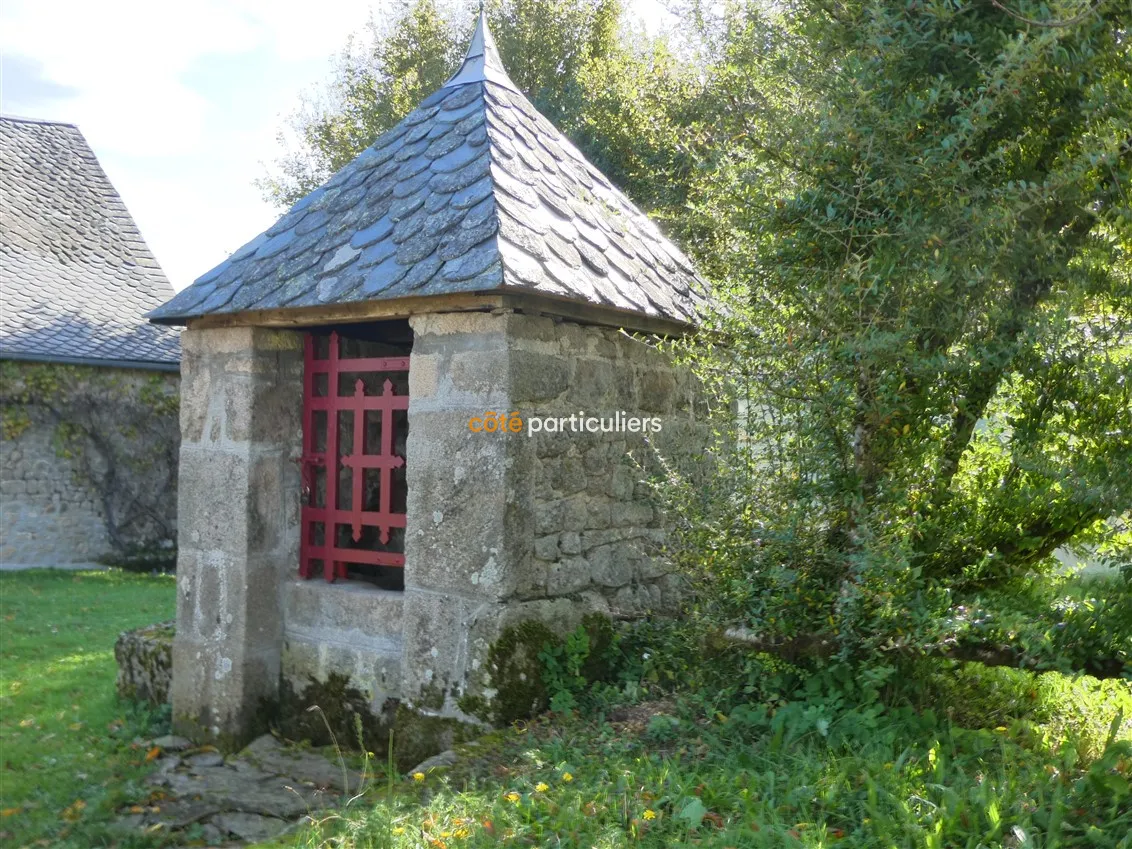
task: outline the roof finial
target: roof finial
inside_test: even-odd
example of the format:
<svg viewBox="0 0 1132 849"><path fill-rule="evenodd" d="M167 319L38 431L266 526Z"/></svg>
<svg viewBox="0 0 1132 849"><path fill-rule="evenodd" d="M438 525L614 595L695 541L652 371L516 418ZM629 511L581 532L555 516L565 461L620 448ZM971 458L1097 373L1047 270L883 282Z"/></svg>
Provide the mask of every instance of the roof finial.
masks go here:
<svg viewBox="0 0 1132 849"><path fill-rule="evenodd" d="M461 66L453 76L445 83L444 88L457 86L475 82L487 81L517 91L517 88L507 75L501 60L493 37L488 26L484 0L480 0L480 6L477 23L470 42L466 56Z"/></svg>

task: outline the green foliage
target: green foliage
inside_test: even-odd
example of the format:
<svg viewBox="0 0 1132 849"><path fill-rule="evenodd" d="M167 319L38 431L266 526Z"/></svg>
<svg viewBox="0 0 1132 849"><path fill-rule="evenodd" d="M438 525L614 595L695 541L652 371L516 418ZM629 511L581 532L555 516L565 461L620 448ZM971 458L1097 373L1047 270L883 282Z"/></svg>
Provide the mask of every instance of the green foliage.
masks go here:
<svg viewBox="0 0 1132 849"><path fill-rule="evenodd" d="M398 786L396 794L374 794L343 815L328 818L294 839L295 846L407 847L528 845L769 847L842 845L858 847L996 845L1127 848L1132 819L1130 727L1102 736L1094 752L1043 734L1040 722L1007 721L1010 727L986 727L986 716L965 727L930 711L917 712L879 698L893 683L882 675L859 683L832 675L802 686L794 697L779 703L739 701L725 713L708 707L703 691L684 691L675 699L639 705L629 719L609 723L568 713L460 747L460 761L449 770ZM1096 710L1096 702L1061 703L1066 686L1051 688L1046 703L1072 726L1076 709ZM729 674L726 662L713 677ZM1013 673L1032 682L1032 673Z"/></svg>
<svg viewBox="0 0 1132 849"><path fill-rule="evenodd" d="M5 440L15 440L35 423L51 428L57 456L70 461L77 479L93 492L105 523L115 565L152 563L151 568L164 568L175 555L170 547L175 534L174 500L168 497L175 483L179 445L179 394L168 374L96 367L0 361L0 432Z"/></svg>
<svg viewBox="0 0 1132 849"><path fill-rule="evenodd" d="M583 627L579 626L575 631L567 635L565 641L546 644L538 655L542 665L541 673L543 681L550 695L549 708L556 712L565 712L574 709L577 705L575 694L584 690L588 682L582 671L590 655L591 648L589 636Z"/></svg>
<svg viewBox="0 0 1132 849"><path fill-rule="evenodd" d="M1109 739L1115 721L1120 739L1132 740L1132 690L1126 682L1115 680L1098 680L1089 676L1070 677L1056 672L1035 673L1007 667L987 667L978 663L963 664L932 659L919 662L905 672L888 698L892 701L905 701L921 711L930 710L963 728L1001 729L1027 741L1029 745L1051 751L1064 747L1076 751L1086 764L1100 757Z"/></svg>
<svg viewBox="0 0 1132 849"><path fill-rule="evenodd" d="M953 608L943 623L947 640L956 644L1007 645L1017 650L1019 664L1030 668L1070 670L1082 669L1111 677L1122 676L1132 681L1132 581L1125 577L1088 580L1076 578L1056 580L1047 578L974 595Z"/></svg>
<svg viewBox="0 0 1132 849"><path fill-rule="evenodd" d="M489 649L486 666L495 695L487 700L463 700L460 705L462 709L489 723L504 725L533 716L545 710L549 702L549 695L543 677L540 656L562 641L545 625L534 620L526 620L504 630Z"/></svg>
<svg viewBox="0 0 1132 849"><path fill-rule="evenodd" d="M711 268L722 279L725 308L683 350L717 404L713 474L707 486L681 485L668 495L685 522L684 561L708 580L705 595L724 618L740 617L760 633L825 639L844 658L931 643L951 602L947 588L988 586L1047 567L1052 550L1071 541L1104 541L1127 561L1118 541L1132 502L1132 260L1132 92L1124 6L1118 3L1015 4L1017 15L991 3L830 3L798 1L728 10L710 33L719 45L709 85L725 101L716 131L732 140L691 192L701 216L719 223ZM1018 17L1067 21L1049 26L1031 25Z"/></svg>

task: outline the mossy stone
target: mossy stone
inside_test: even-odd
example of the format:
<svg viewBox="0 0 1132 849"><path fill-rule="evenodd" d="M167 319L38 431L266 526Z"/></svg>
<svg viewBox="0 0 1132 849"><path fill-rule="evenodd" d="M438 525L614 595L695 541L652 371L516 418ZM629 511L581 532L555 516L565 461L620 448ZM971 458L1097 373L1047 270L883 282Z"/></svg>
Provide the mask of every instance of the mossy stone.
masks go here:
<svg viewBox="0 0 1132 849"><path fill-rule="evenodd" d="M615 629L612 620L607 616L594 611L582 618L581 625L589 639L589 651L581 667L580 672L588 684L612 679L614 671L614 661L611 650L615 640Z"/></svg>
<svg viewBox="0 0 1132 849"><path fill-rule="evenodd" d="M393 751L395 764L400 771L405 772L430 757L483 734L483 729L454 718L431 716L419 713L403 705L398 705L394 714L393 725Z"/></svg>
<svg viewBox="0 0 1132 849"><path fill-rule="evenodd" d="M477 697L466 697L458 703L462 710L490 724L501 725L528 718L544 711L548 707L549 699L542 673L542 664L539 655L546 646L561 645L561 639L542 622L527 620L504 630L489 649L486 666L490 679L490 688L496 692L493 698Z"/></svg>
<svg viewBox="0 0 1132 849"><path fill-rule="evenodd" d="M305 740L316 746L335 745L346 751L384 751L387 743L392 704L384 705L380 715L374 712L366 695L351 685L348 676L332 672L324 682L310 677L306 686L298 693L285 678L281 683L279 700L261 704L261 714L284 738L295 740Z"/></svg>

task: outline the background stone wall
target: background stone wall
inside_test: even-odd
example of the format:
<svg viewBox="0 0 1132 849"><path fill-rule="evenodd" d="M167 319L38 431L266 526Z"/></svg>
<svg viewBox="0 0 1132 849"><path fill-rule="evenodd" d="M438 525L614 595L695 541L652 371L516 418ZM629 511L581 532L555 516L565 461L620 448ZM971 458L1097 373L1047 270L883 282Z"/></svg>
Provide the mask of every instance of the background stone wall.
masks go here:
<svg viewBox="0 0 1132 849"><path fill-rule="evenodd" d="M7 567L46 566L93 561L111 552L100 495L77 475L78 465L75 460L60 455L55 440L56 424L34 407L29 409L31 424L14 439L4 439L0 445L0 561ZM108 370L116 373L127 387L152 380L156 372L119 369ZM175 522L176 490L169 488L155 498L171 524ZM177 373L161 374L175 393L179 380ZM155 543L144 531L129 541L135 544ZM138 445L138 454L148 453L148 446Z"/></svg>

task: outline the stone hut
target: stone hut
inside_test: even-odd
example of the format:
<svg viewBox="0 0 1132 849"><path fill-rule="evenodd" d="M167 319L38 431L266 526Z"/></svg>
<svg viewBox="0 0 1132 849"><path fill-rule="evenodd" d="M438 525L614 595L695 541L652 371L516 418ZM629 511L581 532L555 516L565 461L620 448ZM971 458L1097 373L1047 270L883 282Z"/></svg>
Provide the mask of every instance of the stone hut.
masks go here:
<svg viewBox="0 0 1132 849"><path fill-rule="evenodd" d="M172 297L172 287L78 127L70 123L4 116L0 118L0 197L4 198L0 233L0 411L3 441L0 445L0 563L6 568L86 564L112 552L171 542L174 533L177 436L178 331L146 323L144 314ZM61 429L72 435L66 450L61 450ZM148 412L140 424L132 411Z"/></svg>
<svg viewBox="0 0 1132 849"><path fill-rule="evenodd" d="M665 532L629 452L684 444L695 429L692 384L639 336L686 333L703 295L689 260L540 114L507 77L482 13L465 60L444 86L267 230L152 314L153 322L184 325L177 625L173 653L173 720L183 732L234 742L248 735L260 702L339 674L366 696L375 715L397 703L425 716L468 722L490 719L505 682L490 659L500 633L529 619L568 631L588 612L640 613L672 604L676 588L655 551Z"/></svg>

